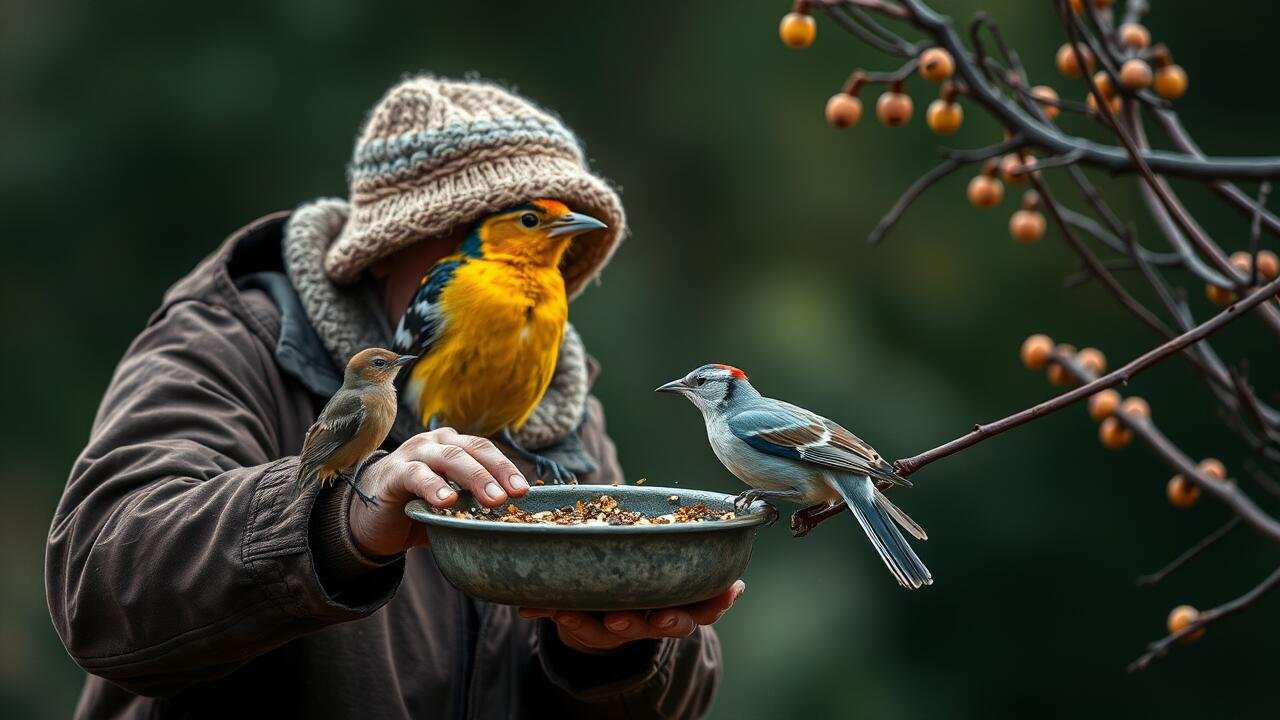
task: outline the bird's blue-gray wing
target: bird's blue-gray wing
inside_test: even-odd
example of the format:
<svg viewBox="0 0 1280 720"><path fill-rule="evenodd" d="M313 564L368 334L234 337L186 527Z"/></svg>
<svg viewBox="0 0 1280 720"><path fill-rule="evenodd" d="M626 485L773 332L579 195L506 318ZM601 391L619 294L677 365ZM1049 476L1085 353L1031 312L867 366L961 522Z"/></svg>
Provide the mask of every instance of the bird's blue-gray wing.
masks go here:
<svg viewBox="0 0 1280 720"><path fill-rule="evenodd" d="M452 279L458 268L464 264L465 260L450 259L437 262L425 277L397 327L393 340L394 348L398 353L422 356L429 352L444 330L445 319L440 303L441 293Z"/></svg>
<svg viewBox="0 0 1280 720"><path fill-rule="evenodd" d="M357 435L365 415L365 408L357 394L341 392L330 400L315 423L308 429L300 452L299 479L310 479L331 456Z"/></svg>
<svg viewBox="0 0 1280 720"><path fill-rule="evenodd" d="M838 424L802 408L780 401L772 401L770 407L750 409L732 416L728 421L729 429L738 437L756 449L774 455L812 463L839 470L865 475L894 484L910 486L909 481L897 475L892 466L881 457L872 447Z"/></svg>

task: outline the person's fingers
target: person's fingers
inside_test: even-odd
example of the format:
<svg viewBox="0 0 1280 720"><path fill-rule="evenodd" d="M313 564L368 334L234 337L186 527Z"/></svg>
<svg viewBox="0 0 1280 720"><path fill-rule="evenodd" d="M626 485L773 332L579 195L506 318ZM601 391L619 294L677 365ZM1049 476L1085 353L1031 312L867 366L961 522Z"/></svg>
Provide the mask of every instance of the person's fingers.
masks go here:
<svg viewBox="0 0 1280 720"><path fill-rule="evenodd" d="M723 613L727 611L745 591L745 583L741 580L737 580L728 588L719 594L707 600L680 608L689 613L695 622L700 625L710 625L717 621Z"/></svg>
<svg viewBox="0 0 1280 720"><path fill-rule="evenodd" d="M421 462L408 462L406 466L403 482L406 488L415 495L421 498L435 507L442 508L450 506L457 500L457 494L440 475L433 471L431 467Z"/></svg>
<svg viewBox="0 0 1280 720"><path fill-rule="evenodd" d="M650 634L655 637L662 637L681 638L689 636L695 631L697 624L689 612L678 608L669 608L651 612L648 622Z"/></svg>
<svg viewBox="0 0 1280 720"><path fill-rule="evenodd" d="M425 446L419 450L420 460L436 472L472 493L481 504L487 507L496 507L507 499L507 493L488 470L460 446L449 444L435 444Z"/></svg>
<svg viewBox="0 0 1280 720"><path fill-rule="evenodd" d="M528 482L513 463L490 441L484 438L466 435L458 435L448 444L454 444L463 448L487 470L491 476L497 479L502 487L509 495L518 497L527 493L529 486Z"/></svg>
<svg viewBox="0 0 1280 720"><path fill-rule="evenodd" d="M553 618L555 610L540 608L532 608L522 607L518 609L518 613L521 618L528 619Z"/></svg>
<svg viewBox="0 0 1280 720"><path fill-rule="evenodd" d="M636 640L648 636L649 628L643 613L636 611L613 611L605 614L603 621L604 627L619 637L626 640Z"/></svg>
<svg viewBox="0 0 1280 720"><path fill-rule="evenodd" d="M556 623L562 639L568 644L596 650L607 650L615 648L627 641L608 631L602 623L587 613L575 611L557 611L553 619Z"/></svg>

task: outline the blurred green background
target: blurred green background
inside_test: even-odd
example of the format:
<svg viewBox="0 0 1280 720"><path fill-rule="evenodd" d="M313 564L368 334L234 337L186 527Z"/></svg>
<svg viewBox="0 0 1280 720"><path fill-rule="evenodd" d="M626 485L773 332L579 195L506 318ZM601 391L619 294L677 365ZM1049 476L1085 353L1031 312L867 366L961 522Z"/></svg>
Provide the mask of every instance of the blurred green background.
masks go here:
<svg viewBox="0 0 1280 720"><path fill-rule="evenodd" d="M1115 365L1151 345L1154 339L1095 286L1062 288L1076 263L1055 232L1035 247L1016 246L1005 229L1019 195L984 213L964 203L965 172L927 194L883 247L869 248L863 238L908 183L938 160L937 148L988 144L1000 131L972 105L961 133L940 143L921 122L936 88L911 80L918 115L905 129L887 130L869 117L849 132L828 129L821 108L854 66L895 67L820 17L817 44L803 53L782 48L775 32L788 0L717 3L287 2L207 5L10 0L0 10L0 237L0 320L7 340L0 371L8 405L0 447L6 495L0 510L0 702L8 717L66 717L83 678L52 632L43 596L42 546L55 503L116 361L167 288L232 231L258 215L345 190L344 170L357 127L373 101L404 72L477 73L510 84L560 113L585 141L596 168L622 186L633 232L598 286L574 304L571 315L605 368L597 386L628 475L658 483L736 492L739 487L710 454L697 413L684 402L652 395L651 388L708 360L744 366L759 388L842 420L893 458L913 454L1053 393L1042 377L1018 365L1017 346L1032 331L1105 350ZM727 667L713 713L718 718L851 715L868 717L1273 716L1280 618L1274 597L1138 675L1123 672L1179 602L1209 607L1242 593L1276 564L1277 550L1244 530L1157 590L1135 589L1136 575L1154 570L1225 520L1225 510L1208 499L1183 512L1163 500L1168 471L1143 448L1103 451L1082 408L1073 408L929 467L897 501L928 528L931 541L918 549L938 579L928 592L898 590L852 521L833 521L799 542L781 524L761 534L743 602L719 624ZM1228 2L1212 11L1158 2L1148 25L1191 73L1191 90L1178 107L1205 149L1219 154L1279 154L1273 77L1276 5ZM1193 456L1218 455L1239 475L1246 450L1221 428L1206 393L1176 360L1140 377L1130 389L1149 398L1159 424ZM938 2L942 10L966 18L981 7L996 17L1039 81L1083 99L1050 65L1061 37L1049 2ZM1274 338L1247 319L1223 333L1218 348L1230 359L1249 349L1260 390L1276 402ZM1193 184L1178 184L1202 221L1231 250L1245 245L1248 223ZM1152 245L1159 245L1129 178L1100 178L1110 198ZM1191 287L1197 312L1208 312L1199 288ZM1098 134L1073 118L1073 131Z"/></svg>

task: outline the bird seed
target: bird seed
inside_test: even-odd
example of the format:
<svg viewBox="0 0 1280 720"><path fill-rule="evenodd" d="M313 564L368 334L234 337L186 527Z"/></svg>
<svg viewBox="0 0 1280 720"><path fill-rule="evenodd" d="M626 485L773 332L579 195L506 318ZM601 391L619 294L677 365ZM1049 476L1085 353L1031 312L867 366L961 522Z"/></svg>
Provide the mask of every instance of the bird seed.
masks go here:
<svg viewBox="0 0 1280 720"><path fill-rule="evenodd" d="M623 509L616 498L606 493L586 502L579 500L573 505L545 511L529 512L509 503L502 511L477 506L467 510L433 509L437 513L459 519L522 524L576 525L659 525L734 520L737 514L732 511L719 513L700 503L690 506L675 507L672 512L655 516ZM678 504L679 498L673 495L667 500Z"/></svg>

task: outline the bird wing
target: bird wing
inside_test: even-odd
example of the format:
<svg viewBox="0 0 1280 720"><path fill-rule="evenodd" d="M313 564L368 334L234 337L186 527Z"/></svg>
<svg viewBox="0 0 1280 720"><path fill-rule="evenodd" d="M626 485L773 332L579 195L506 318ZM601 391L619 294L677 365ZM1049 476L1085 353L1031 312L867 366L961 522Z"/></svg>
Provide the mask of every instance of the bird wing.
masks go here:
<svg viewBox="0 0 1280 720"><path fill-rule="evenodd" d="M440 294L453 278L458 268L465 263L465 259L447 259L437 262L423 279L420 286L401 319L393 339L395 352L424 356L430 351L443 332L446 319L440 303Z"/></svg>
<svg viewBox="0 0 1280 720"><path fill-rule="evenodd" d="M781 401L771 401L773 407L749 409L729 417L728 424L733 434L758 450L778 456L808 462L830 468L865 475L894 484L910 487L911 483L898 475L891 466L869 445L837 423L804 409Z"/></svg>
<svg viewBox="0 0 1280 720"><path fill-rule="evenodd" d="M300 479L308 478L321 468L326 461L356 436L362 424L366 413L364 405L357 394L339 392L326 405L317 421L307 430L300 456Z"/></svg>

